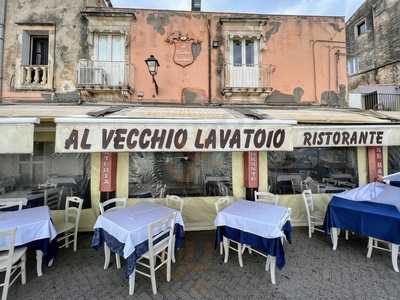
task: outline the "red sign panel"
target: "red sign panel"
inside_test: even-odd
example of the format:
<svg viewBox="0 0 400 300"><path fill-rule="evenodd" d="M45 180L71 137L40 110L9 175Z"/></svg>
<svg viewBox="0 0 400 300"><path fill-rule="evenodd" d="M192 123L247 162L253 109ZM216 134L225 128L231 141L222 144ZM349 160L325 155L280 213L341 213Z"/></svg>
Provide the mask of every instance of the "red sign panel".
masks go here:
<svg viewBox="0 0 400 300"><path fill-rule="evenodd" d="M259 184L259 169L258 156L258 152L245 152L244 155L244 162L245 187L248 188L258 188Z"/></svg>
<svg viewBox="0 0 400 300"><path fill-rule="evenodd" d="M116 182L117 160L117 153L113 153L108 152L104 153L101 153L101 157L100 178L100 191L103 192L112 192L116 191Z"/></svg>
<svg viewBox="0 0 400 300"><path fill-rule="evenodd" d="M368 147L368 174L369 182L375 181L376 180L378 176L382 176L384 175L383 164L383 151L382 147Z"/></svg>

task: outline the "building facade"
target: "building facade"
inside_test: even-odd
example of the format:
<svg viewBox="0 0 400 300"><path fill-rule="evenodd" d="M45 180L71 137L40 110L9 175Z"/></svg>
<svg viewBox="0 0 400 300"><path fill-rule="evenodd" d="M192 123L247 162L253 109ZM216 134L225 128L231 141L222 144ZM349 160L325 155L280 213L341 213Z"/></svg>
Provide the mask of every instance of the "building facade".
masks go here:
<svg viewBox="0 0 400 300"><path fill-rule="evenodd" d="M400 27L400 3L395 0L368 0L362 5L346 23L347 49L350 100L355 107L363 107L369 109L399 110L400 97L400 39L399 35Z"/></svg>
<svg viewBox="0 0 400 300"><path fill-rule="evenodd" d="M162 198L167 193L182 196L185 202L183 215L189 230L212 229L215 215L214 202L219 197L251 198L254 190L269 191L278 194L280 203L293 209L293 222L299 225L305 224L305 212L300 193L306 188L314 191L318 209L323 211L332 194L364 184L381 174L400 169L395 159L389 164L389 147L400 145L395 129L400 116L377 115L366 111L345 109L347 88L346 65L345 25L342 17L265 15L201 12L195 4L194 11L173 11L113 8L109 1L18 1L7 1L5 36L2 102L0 106L0 123L2 135L0 142L0 197L23 196L29 198L33 205L44 203L56 210L62 209L67 195L73 194L85 199L81 230L91 230L98 213L98 202L110 197L127 197L133 203L156 197Z"/></svg>

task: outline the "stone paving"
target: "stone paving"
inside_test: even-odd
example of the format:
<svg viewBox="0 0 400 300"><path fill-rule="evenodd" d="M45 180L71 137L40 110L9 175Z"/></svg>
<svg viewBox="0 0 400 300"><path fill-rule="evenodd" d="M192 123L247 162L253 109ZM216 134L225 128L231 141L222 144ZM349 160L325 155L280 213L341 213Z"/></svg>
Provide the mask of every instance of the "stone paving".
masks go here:
<svg viewBox="0 0 400 300"><path fill-rule="evenodd" d="M264 271L265 261L262 257L245 253L244 258L244 267L240 268L236 257L233 252L227 265L223 263L223 259L214 248L214 231L198 232L187 232L184 247L177 255L177 263L173 265L171 283L166 282L164 268L157 272L158 295L152 296L150 280L139 275L136 276L136 290L134 296L128 296L128 282L124 275L124 271L115 269L115 259L108 270L103 270L103 251L96 251L90 248L91 234L80 234L78 252L74 253L71 249L61 249L56 261L51 268L44 268L44 274L40 279L35 274L35 257L31 252L28 258L27 284L23 286L18 282L11 287L8 299L154 299L318 299L400 299L400 275L393 271L389 253L375 250L371 259L366 258L366 239L351 236L349 241L339 240L338 251L332 252L329 238L317 232L312 239L308 239L305 228L295 228L293 235L293 244L285 246L287 265L282 271L277 271L277 283L274 287L270 282L269 274Z"/></svg>

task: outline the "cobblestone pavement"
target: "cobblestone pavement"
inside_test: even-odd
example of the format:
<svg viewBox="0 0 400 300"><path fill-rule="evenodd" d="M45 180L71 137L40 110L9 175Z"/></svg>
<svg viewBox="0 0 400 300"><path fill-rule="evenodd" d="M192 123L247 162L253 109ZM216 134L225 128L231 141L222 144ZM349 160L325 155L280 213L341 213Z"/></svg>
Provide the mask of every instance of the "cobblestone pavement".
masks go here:
<svg viewBox="0 0 400 300"><path fill-rule="evenodd" d="M39 279L35 273L35 259L32 252L28 258L27 284L23 286L18 282L11 287L8 299L175 299L271 299L400 299L400 275L394 272L391 265L390 253L375 251L371 259L366 258L366 239L351 236L349 241L339 240L338 250L333 253L327 236L317 233L309 240L305 228L295 228L293 235L293 244L285 246L287 265L282 271L277 271L277 283L274 287L270 282L269 274L264 271L265 260L261 257L245 253L244 258L244 267L240 269L236 256L232 253L228 263L224 264L222 258L214 248L214 232L187 232L184 247L177 255L177 263L173 265L172 281L167 284L164 269L157 272L158 295L152 296L150 281L140 275L136 275L136 290L134 296L128 297L128 282L122 270L117 270L113 263L108 270L103 270L103 251L96 251L90 248L91 234L79 234L79 252L75 253L70 249L61 249L56 261L51 268L44 268L44 275Z"/></svg>

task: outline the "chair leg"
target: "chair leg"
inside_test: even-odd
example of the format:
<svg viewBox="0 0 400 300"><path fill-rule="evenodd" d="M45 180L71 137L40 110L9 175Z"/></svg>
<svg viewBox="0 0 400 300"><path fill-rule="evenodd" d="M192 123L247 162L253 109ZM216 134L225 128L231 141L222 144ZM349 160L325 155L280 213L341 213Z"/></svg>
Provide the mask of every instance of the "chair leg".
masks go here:
<svg viewBox="0 0 400 300"><path fill-rule="evenodd" d="M7 268L7 269L4 282L2 294L2 300L7 300L7 298L9 286L11 274L11 268Z"/></svg>
<svg viewBox="0 0 400 300"><path fill-rule="evenodd" d="M369 237L368 240L368 247L367 258L371 258L373 247L373 238Z"/></svg>
<svg viewBox="0 0 400 300"><path fill-rule="evenodd" d="M153 294L156 295L157 293L156 279L155 274L155 266L154 257L150 259L150 270L151 282Z"/></svg>
<svg viewBox="0 0 400 300"><path fill-rule="evenodd" d="M312 226L313 225L309 224L308 231L309 238L313 237L312 236Z"/></svg>
<svg viewBox="0 0 400 300"><path fill-rule="evenodd" d="M22 285L25 285L26 283L26 252L21 258L21 281Z"/></svg>
<svg viewBox="0 0 400 300"><path fill-rule="evenodd" d="M270 269L271 279L271 283L275 285L276 283L275 273L276 265L276 257L271 256L270 259Z"/></svg>
<svg viewBox="0 0 400 300"><path fill-rule="evenodd" d="M69 238L67 235L65 238L65 247L68 248L69 248Z"/></svg>
<svg viewBox="0 0 400 300"><path fill-rule="evenodd" d="M48 262L48 267L52 267L52 266L54 262L54 258L52 259Z"/></svg>
<svg viewBox="0 0 400 300"><path fill-rule="evenodd" d="M120 257L116 252L115 256L117 269L121 269L121 262Z"/></svg>
<svg viewBox="0 0 400 300"><path fill-rule="evenodd" d="M219 249L220 247L220 255L223 255L224 250L223 247L223 242L221 242L220 245Z"/></svg>
<svg viewBox="0 0 400 300"><path fill-rule="evenodd" d="M39 250L36 250L36 252L37 272L38 277L41 277L42 275L42 266L43 252Z"/></svg>
<svg viewBox="0 0 400 300"><path fill-rule="evenodd" d="M250 247L248 247L248 250L249 254L252 254L252 248Z"/></svg>
<svg viewBox="0 0 400 300"><path fill-rule="evenodd" d="M238 258L240 267L243 267L242 250L242 245L240 244L238 244Z"/></svg>
<svg viewBox="0 0 400 300"><path fill-rule="evenodd" d="M229 244L230 244L229 240L225 237L223 237L224 251L225 252L224 263L227 263L228 262L229 254Z"/></svg>
<svg viewBox="0 0 400 300"><path fill-rule="evenodd" d="M136 272L134 269L133 272L129 277L129 295L133 295L134 294L135 284L135 276Z"/></svg>
<svg viewBox="0 0 400 300"><path fill-rule="evenodd" d="M110 261L110 257L111 253L110 254L110 249L106 244L105 242L104 244L104 248L105 258L104 269L106 270L109 266Z"/></svg>
<svg viewBox="0 0 400 300"><path fill-rule="evenodd" d="M266 273L268 270L269 272L270 264L270 257L268 254L267 256L265 268Z"/></svg>
<svg viewBox="0 0 400 300"><path fill-rule="evenodd" d="M176 261L175 256L175 246L176 238L175 233L172 238L172 241L173 249L171 249L172 253L171 251L171 258L173 263L177 262Z"/></svg>
<svg viewBox="0 0 400 300"><path fill-rule="evenodd" d="M171 248L171 247L168 247L168 252L167 256L168 254L167 261L167 282L170 282L171 278L171 265L173 249L172 249ZM172 248L175 248L174 247L173 245Z"/></svg>
<svg viewBox="0 0 400 300"><path fill-rule="evenodd" d="M398 265L398 261L399 245L393 244L391 244L392 263L394 270L394 271L398 273L399 271Z"/></svg>
<svg viewBox="0 0 400 300"><path fill-rule="evenodd" d="M345 232L345 239L348 240L349 238L349 232L347 229Z"/></svg>
<svg viewBox="0 0 400 300"><path fill-rule="evenodd" d="M77 250L77 239L78 233L77 230L74 234L74 240L73 244L74 252L78 251Z"/></svg>

